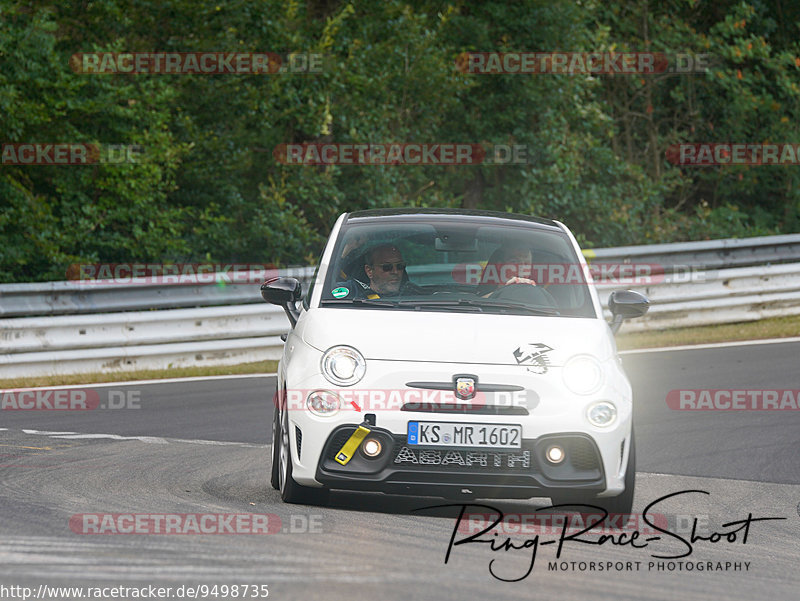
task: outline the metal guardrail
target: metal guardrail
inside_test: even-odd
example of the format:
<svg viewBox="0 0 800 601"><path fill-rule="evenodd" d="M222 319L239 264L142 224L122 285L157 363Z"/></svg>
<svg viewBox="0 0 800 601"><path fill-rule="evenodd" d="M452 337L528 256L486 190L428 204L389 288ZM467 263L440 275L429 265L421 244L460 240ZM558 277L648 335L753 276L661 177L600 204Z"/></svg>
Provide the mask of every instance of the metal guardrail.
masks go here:
<svg viewBox="0 0 800 601"><path fill-rule="evenodd" d="M0 317L94 313L242 304L262 302L258 286L251 283L226 283L220 275L218 282L206 283L171 284L146 282L126 284L116 283L102 283L104 280L6 284L0 285ZM314 272L314 267L299 267L280 270L279 274L309 281ZM248 272L241 272L242 279L246 278Z"/></svg>
<svg viewBox="0 0 800 601"><path fill-rule="evenodd" d="M651 308L644 317L624 322L623 331L630 332L751 321L765 318L800 314L800 263L771 265L691 272L687 278L666 278L658 283L642 286L624 286L624 288L640 291L651 300ZM598 283L597 287L603 307L607 307L608 297L613 290L623 288L619 285ZM606 316L610 319L610 312L606 311Z"/></svg>
<svg viewBox="0 0 800 601"><path fill-rule="evenodd" d="M125 286L95 283L51 282L47 283L0 285L0 378L205 365L219 365L280 358L283 344L279 336L290 328L282 309L263 303L257 284L198 284ZM641 291L651 299L652 306L646 317L624 323L623 332L756 320L766 317L800 314L800 235L605 249L585 251L589 261L663 264L668 275L646 285L632 286L611 282L596 283L604 306L612 289L627 288ZM310 266L281 272L308 282L314 273Z"/></svg>
<svg viewBox="0 0 800 601"><path fill-rule="evenodd" d="M254 336L245 338L213 340L198 342L179 342L163 344L38 352L0 355L0 378L14 378L47 375L59 375L155 369L161 370L183 367L194 367L210 365L226 365L275 359L281 356L283 343L278 336Z"/></svg>
<svg viewBox="0 0 800 601"><path fill-rule="evenodd" d="M258 303L262 302L257 288L251 284L141 284L133 286L72 281L0 285L0 317L112 312ZM661 264L668 273L674 270L730 268L793 262L800 262L800 234L778 236L622 247L584 250L584 254L590 262ZM296 277L306 283L313 276L313 267L298 267L281 270L280 274Z"/></svg>
<svg viewBox="0 0 800 601"><path fill-rule="evenodd" d="M776 264L800 261L800 233L776 236L729 239L621 247L590 250L583 250L588 261L599 261L615 263L657 263L663 265L668 273L674 265L681 269L691 267L703 270Z"/></svg>

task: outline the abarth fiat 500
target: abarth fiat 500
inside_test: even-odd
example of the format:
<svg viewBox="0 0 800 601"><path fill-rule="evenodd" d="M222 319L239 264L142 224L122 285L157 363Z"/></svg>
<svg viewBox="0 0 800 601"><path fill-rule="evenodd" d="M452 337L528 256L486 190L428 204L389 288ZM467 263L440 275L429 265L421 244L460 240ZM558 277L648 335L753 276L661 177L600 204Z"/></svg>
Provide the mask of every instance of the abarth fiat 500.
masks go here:
<svg viewBox="0 0 800 601"><path fill-rule="evenodd" d="M284 308L291 324L279 366L273 416L272 484L286 502L321 503L331 489L464 498L517 498L550 497L554 504L591 504L619 514L631 511L635 474L635 448L632 427L632 390L616 351L614 333L624 319L645 314L649 301L635 291L617 290L608 299L613 320L607 323L587 265L573 234L560 222L514 214L463 210L397 209L361 211L341 215L335 223L305 297L299 280L285 277L270 279L261 286L263 299Z"/></svg>

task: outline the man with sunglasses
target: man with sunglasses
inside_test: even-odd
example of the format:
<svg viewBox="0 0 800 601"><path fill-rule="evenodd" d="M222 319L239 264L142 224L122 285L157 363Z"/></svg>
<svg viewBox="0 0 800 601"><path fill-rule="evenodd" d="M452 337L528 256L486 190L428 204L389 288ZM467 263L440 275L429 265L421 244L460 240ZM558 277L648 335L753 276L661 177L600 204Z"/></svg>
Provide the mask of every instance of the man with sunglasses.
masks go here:
<svg viewBox="0 0 800 601"><path fill-rule="evenodd" d="M369 280L369 287L380 296L395 296L401 294L401 288L407 288L409 284L406 279L407 286L403 286L406 265L400 252L394 245L386 244L373 248L366 256L364 270Z"/></svg>
<svg viewBox="0 0 800 601"><path fill-rule="evenodd" d="M405 295L411 295L428 294L425 290L409 281L405 272L406 264L399 249L391 244L381 244L369 250L365 255L364 272L369 280L368 284L354 277L348 282L337 284L337 290L346 290L348 298L351 294L357 297L372 299Z"/></svg>
<svg viewBox="0 0 800 601"><path fill-rule="evenodd" d="M369 288L365 291L368 298L375 298L405 295L411 295L428 294L425 290L409 281L405 271L406 266L401 253L397 247L391 244L382 244L371 249L366 255L365 260L364 271L369 279Z"/></svg>

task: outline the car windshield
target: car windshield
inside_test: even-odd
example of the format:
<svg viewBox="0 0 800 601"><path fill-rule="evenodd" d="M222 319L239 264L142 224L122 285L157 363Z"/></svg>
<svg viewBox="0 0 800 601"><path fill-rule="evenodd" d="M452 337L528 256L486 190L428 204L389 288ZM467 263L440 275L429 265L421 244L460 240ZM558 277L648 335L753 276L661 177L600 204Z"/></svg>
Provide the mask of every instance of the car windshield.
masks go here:
<svg viewBox="0 0 800 601"><path fill-rule="evenodd" d="M459 220L451 216L440 221L355 220L344 225L333 252L332 264L326 276L321 302L324 307L373 308L396 310L496 313L577 317L596 317L583 269L566 234L556 228L531 225L483 224L476 220Z"/></svg>

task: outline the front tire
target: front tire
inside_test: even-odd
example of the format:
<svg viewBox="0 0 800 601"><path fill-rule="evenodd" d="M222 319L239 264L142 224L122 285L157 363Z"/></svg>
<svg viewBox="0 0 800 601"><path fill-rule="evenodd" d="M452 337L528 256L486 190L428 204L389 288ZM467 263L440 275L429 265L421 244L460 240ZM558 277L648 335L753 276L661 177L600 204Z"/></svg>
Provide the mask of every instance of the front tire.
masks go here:
<svg viewBox="0 0 800 601"><path fill-rule="evenodd" d="M273 489L280 490L279 459L279 446L278 439L280 435L280 429L279 412L277 404L277 393L276 395L276 406L273 413L272 428L272 459L270 483Z"/></svg>
<svg viewBox="0 0 800 601"><path fill-rule="evenodd" d="M324 488L316 488L303 486L295 482L292 476L293 469L289 437L288 410L280 412L275 408L274 428L273 451L272 486L280 491L282 500L287 503L298 504L325 504L329 497L329 490Z"/></svg>

